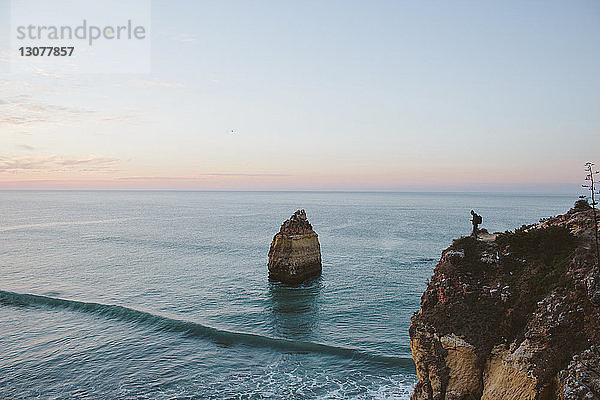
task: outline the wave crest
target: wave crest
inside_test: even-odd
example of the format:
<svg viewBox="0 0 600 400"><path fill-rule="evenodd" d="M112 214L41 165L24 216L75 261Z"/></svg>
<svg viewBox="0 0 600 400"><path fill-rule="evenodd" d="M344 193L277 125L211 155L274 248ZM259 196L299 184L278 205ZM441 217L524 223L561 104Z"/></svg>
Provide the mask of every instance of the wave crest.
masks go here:
<svg viewBox="0 0 600 400"><path fill-rule="evenodd" d="M229 331L215 328L192 322L174 319L118 305L109 305L91 302L84 302L31 294L22 294L0 290L0 305L29 307L34 306L68 309L79 312L89 313L122 321L138 323L153 327L158 330L183 333L192 336L208 339L220 344L241 344L256 347L263 347L288 351L316 353L385 364L399 367L405 370L414 372L415 368L413 360L409 358L374 354L361 350L305 341L299 341L282 338L275 338L257 334Z"/></svg>

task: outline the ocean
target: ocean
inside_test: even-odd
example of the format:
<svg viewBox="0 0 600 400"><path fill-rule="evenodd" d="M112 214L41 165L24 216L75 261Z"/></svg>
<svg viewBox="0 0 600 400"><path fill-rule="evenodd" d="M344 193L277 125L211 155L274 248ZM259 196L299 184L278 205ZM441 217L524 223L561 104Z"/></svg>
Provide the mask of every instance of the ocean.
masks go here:
<svg viewBox="0 0 600 400"><path fill-rule="evenodd" d="M411 357L408 333L411 315L419 309L420 297L441 254L454 238L471 233L470 210L475 209L483 218L483 226L491 232L507 230L567 211L578 196L457 193L91 191L1 191L0 200L0 399L408 399L417 378ZM322 245L323 273L320 279L298 286L288 286L267 280L267 255L272 238L283 221L299 208L305 209Z"/></svg>

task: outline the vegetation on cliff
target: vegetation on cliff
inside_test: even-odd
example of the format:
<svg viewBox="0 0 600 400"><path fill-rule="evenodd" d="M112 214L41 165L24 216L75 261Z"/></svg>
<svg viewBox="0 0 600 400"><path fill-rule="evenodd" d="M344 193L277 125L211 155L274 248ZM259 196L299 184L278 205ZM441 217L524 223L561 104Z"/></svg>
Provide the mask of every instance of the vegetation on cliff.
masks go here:
<svg viewBox="0 0 600 400"><path fill-rule="evenodd" d="M422 297L421 310L413 317L410 329L411 345L420 378L412 399L491 399L496 398L531 399L554 399L565 393L565 382L559 380L575 356L599 341L600 276L593 252L593 211L580 203L566 214L529 226L499 234L490 240L479 240L473 237L464 237L457 240L444 252ZM600 386L595 389L581 389L584 395L600 396Z"/></svg>

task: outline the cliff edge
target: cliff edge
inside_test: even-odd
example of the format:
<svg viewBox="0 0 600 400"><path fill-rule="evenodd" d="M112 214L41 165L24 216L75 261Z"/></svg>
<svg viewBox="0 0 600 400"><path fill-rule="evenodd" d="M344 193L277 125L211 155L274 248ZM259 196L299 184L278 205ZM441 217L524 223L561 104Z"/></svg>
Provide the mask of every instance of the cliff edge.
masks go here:
<svg viewBox="0 0 600 400"><path fill-rule="evenodd" d="M411 400L434 399L438 400L481 399L600 399L600 272L595 253L593 213L586 201L578 201L568 213L513 231L483 238L464 237L456 240L445 250L421 299L421 310L412 317L410 331L411 350L417 369L418 381Z"/></svg>
<svg viewBox="0 0 600 400"><path fill-rule="evenodd" d="M295 284L319 276L322 270L320 247L317 234L313 229L307 218L306 214L304 210L298 210L287 220L282 225L279 232L274 237L268 255L268 260L269 279L286 283Z"/></svg>

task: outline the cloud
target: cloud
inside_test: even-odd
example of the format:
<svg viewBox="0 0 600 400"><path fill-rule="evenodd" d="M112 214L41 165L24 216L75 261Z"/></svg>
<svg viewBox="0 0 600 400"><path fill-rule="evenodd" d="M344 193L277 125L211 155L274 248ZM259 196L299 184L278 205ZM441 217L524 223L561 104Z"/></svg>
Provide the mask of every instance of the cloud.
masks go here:
<svg viewBox="0 0 600 400"><path fill-rule="evenodd" d="M194 42L198 40L200 36L196 34L186 33L181 32L179 33L174 32L170 32L164 29L156 30L156 34L163 37L168 38L169 41L175 41L183 43L187 43Z"/></svg>
<svg viewBox="0 0 600 400"><path fill-rule="evenodd" d="M56 124L60 124L71 123L90 119L98 123L106 122L111 123L132 124L141 122L140 117L135 114L135 110L128 113L122 113L120 109L117 113L110 112L94 111L86 109L69 107L57 105L36 101L29 95L21 94L9 98L8 100L0 100L0 127L4 126L9 126L23 128L27 128L32 125L45 123Z"/></svg>
<svg viewBox="0 0 600 400"><path fill-rule="evenodd" d="M23 81L16 80L10 81L0 79L0 132L6 127L12 128L12 133L26 129L39 129L41 125L52 124L56 125L69 124L80 122L88 122L94 124L108 123L113 124L134 124L143 122L141 109L137 108L128 109L116 108L105 108L95 109L88 104L84 105L80 103L60 104L68 98L72 99L77 97L79 92L87 93L94 88L83 86L83 80L76 84L69 82L68 89L63 85L49 84L50 80L45 79L41 82ZM94 133L101 134L112 131L108 129L99 129Z"/></svg>
<svg viewBox="0 0 600 400"><path fill-rule="evenodd" d="M135 80L134 83L143 87L152 87L175 88L182 88L186 87L184 84L175 82L171 82L160 80Z"/></svg>
<svg viewBox="0 0 600 400"><path fill-rule="evenodd" d="M44 77L45 78L50 78L65 79L65 76L62 74L49 72L37 66L33 65L32 68L33 72L40 76Z"/></svg>
<svg viewBox="0 0 600 400"><path fill-rule="evenodd" d="M183 43L187 43L194 42L198 39L198 35L184 34L182 34L178 36L177 40Z"/></svg>
<svg viewBox="0 0 600 400"><path fill-rule="evenodd" d="M163 180L192 181L202 179L208 177L280 177L293 176L288 174L270 173L206 173L204 174L199 174L193 177L183 177L161 176L139 176L123 177L117 178L120 180Z"/></svg>
<svg viewBox="0 0 600 400"><path fill-rule="evenodd" d="M120 160L116 158L91 156L91 157L84 159L68 159L56 160L59 165L67 166L90 165L101 166L112 165Z"/></svg>
<svg viewBox="0 0 600 400"><path fill-rule="evenodd" d="M132 176L128 177L121 177L117 178L118 180L131 181L139 181L156 180L171 181L169 180L186 181L193 181L198 179L199 178L189 177L179 177L159 176Z"/></svg>
<svg viewBox="0 0 600 400"><path fill-rule="evenodd" d="M82 172L115 171L115 167L120 160L116 158L108 157L91 156L87 158L77 159L60 157L53 155L48 156L30 157L0 157L0 172L45 171L78 171Z"/></svg>
<svg viewBox="0 0 600 400"><path fill-rule="evenodd" d="M102 121L109 122L125 122L130 124L140 122L140 118L136 116L128 114L121 114L117 115L112 115L106 116L101 118Z"/></svg>
<svg viewBox="0 0 600 400"><path fill-rule="evenodd" d="M208 174L203 174L203 176L241 176L250 177L269 176L292 176L288 174L272 173L206 173Z"/></svg>
<svg viewBox="0 0 600 400"><path fill-rule="evenodd" d="M18 95L11 98L7 101L3 100L0 116L0 126L5 125L17 126L38 123L61 123L80 119L82 115L91 113L91 111L86 110L55 105L33 101L29 95Z"/></svg>

